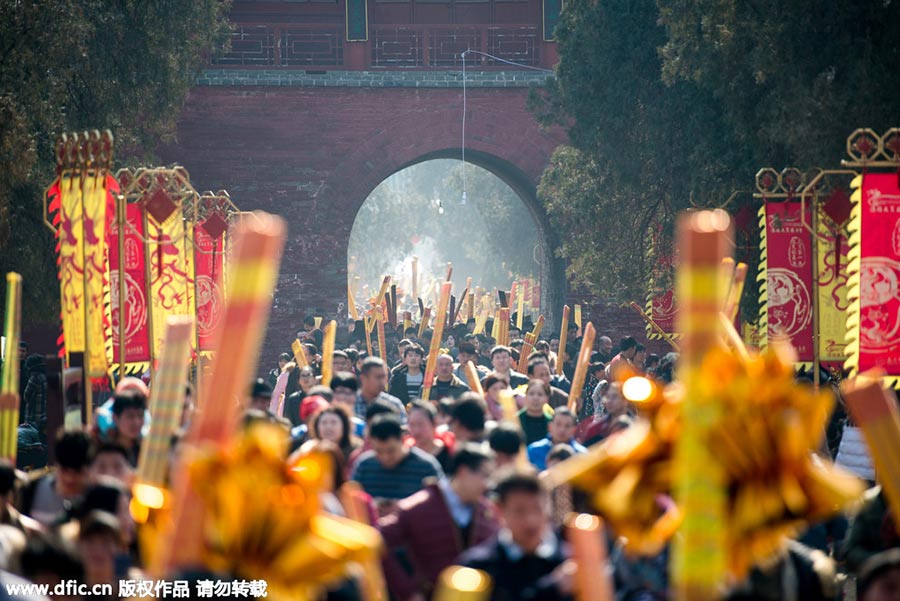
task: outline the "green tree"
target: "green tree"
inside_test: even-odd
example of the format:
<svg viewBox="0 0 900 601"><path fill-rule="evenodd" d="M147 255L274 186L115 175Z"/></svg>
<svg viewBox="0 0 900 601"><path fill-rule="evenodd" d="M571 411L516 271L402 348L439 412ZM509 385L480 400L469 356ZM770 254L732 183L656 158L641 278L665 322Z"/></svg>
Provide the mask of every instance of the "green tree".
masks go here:
<svg viewBox="0 0 900 601"><path fill-rule="evenodd" d="M545 173L539 191L553 223L561 230L564 243L558 252L569 262L570 280L614 301L642 298L649 281L664 286L671 275L657 266L672 253L673 217L684 208L725 200L737 184L733 166L742 159L734 152L733 133L716 98L693 82L683 80L667 86L661 77L661 61L656 49L667 42L655 2L628 0L574 0L568 3L556 32L560 57L556 78L542 94L533 96L531 104L544 124L566 124L572 147L558 150Z"/></svg>
<svg viewBox="0 0 900 601"><path fill-rule="evenodd" d="M176 1L168 0L0 0L0 272L19 271L24 275L24 322L47 323L56 320L59 311L52 234L42 225L42 192L54 176L53 142L61 132L91 129L111 129L116 139L116 164L150 160L157 143L173 135L175 120L187 92L200 69L227 44L229 29L227 15L230 3L217 0Z"/></svg>

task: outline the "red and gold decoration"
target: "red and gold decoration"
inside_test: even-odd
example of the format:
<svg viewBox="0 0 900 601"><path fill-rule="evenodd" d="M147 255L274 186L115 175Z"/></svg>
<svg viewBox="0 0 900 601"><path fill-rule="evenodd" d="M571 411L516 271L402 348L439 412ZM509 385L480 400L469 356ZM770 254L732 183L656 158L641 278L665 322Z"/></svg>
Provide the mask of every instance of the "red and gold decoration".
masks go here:
<svg viewBox="0 0 900 601"><path fill-rule="evenodd" d="M121 364L122 348L124 342L125 373L142 373L149 369L151 355L148 313L148 284L144 241L145 235L141 207L136 204L127 204L124 197L117 200L117 213L125 213L117 220L117 227L109 229L109 265L111 285L112 351L112 364ZM124 234L120 239L120 225Z"/></svg>
<svg viewBox="0 0 900 601"><path fill-rule="evenodd" d="M109 174L112 160L113 140L110 132L92 132L65 134L57 140L56 147L58 177L47 191L45 203L45 222L57 236L58 273L60 282L63 351L68 361L72 353L85 353L85 373L91 378L102 378L107 373L111 323L107 253L107 230L115 215L114 195L117 190L115 181Z"/></svg>
<svg viewBox="0 0 900 601"><path fill-rule="evenodd" d="M215 193L205 192L197 198L190 221L193 225L192 239L193 245L193 284L196 313L197 349L200 354L209 355L214 351L214 334L223 316L226 295L225 268L228 239L228 231L233 217L238 211L226 191L222 190Z"/></svg>
<svg viewBox="0 0 900 601"><path fill-rule="evenodd" d="M853 181L849 263L849 289L850 309L847 320L849 357L847 367L854 373L880 368L889 382L895 386L900 379L900 279L900 164L900 129L892 129L881 137L870 130L857 130L848 140L848 152L852 158L844 165L863 168L863 174ZM878 168L890 168L893 172L878 172Z"/></svg>

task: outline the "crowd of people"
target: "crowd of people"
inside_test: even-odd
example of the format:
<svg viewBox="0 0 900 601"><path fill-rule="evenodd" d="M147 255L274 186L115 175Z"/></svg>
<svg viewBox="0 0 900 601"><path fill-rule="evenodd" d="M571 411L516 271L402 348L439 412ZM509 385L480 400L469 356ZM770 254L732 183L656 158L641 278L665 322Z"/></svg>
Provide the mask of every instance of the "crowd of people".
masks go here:
<svg viewBox="0 0 900 601"><path fill-rule="evenodd" d="M547 490L540 473L631 426L637 414L622 394L620 380L625 374L638 374L670 383L678 354L653 355L633 338L598 337L583 389L570 400L575 363L581 343L579 327L571 323L562 349L558 334L548 334L528 347L512 323L507 347L487 335L472 333L474 322L453 327L441 338L429 395L423 400L431 330L385 331L385 361L376 346L369 356L361 323L341 336L331 358L332 375L326 387L321 380L323 334L311 318L299 333L304 358L285 353L249 387L244 424L266 422L280 425L289 436L292 455L325 451L335 463L334 489L322 492L324 510L349 516L343 495L334 494L349 482L355 483L384 542L383 571L392 600L417 601L431 598L442 570L454 564L478 568L492 576L494 601L572 599L575 568L562 526L571 511L592 511L587 493L565 485ZM118 582L143 568L129 507L130 490L148 418L148 383L126 377L88 430L66 431L54 436L51 468L24 476L11 465L0 465L2 578L53 584L69 578L89 583ZM788 544L781 555L732 587L728 599L816 600L854 598L866 601L900 599L900 537L861 438L838 404L822 449L872 484L857 513L814 525ZM608 532L608 573L619 601L650 601L670 598L667 549L655 557L629 557L615 532ZM27 394L23 400L23 426L46 435L46 403L32 407ZM327 593L329 599L360 599L359 583L350 578ZM189 428L193 407L189 385L180 427ZM473 362L482 394L472 389L466 365Z"/></svg>

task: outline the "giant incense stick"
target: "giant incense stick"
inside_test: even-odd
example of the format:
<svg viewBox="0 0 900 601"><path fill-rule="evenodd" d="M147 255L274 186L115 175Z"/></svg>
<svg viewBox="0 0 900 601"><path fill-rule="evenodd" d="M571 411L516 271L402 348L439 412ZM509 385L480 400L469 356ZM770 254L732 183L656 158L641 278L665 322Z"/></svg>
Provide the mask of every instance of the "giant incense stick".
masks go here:
<svg viewBox="0 0 900 601"><path fill-rule="evenodd" d="M371 337L371 329L369 324L370 318L364 314L364 330L366 342L368 356L373 356L373 351Z"/></svg>
<svg viewBox="0 0 900 601"><path fill-rule="evenodd" d="M189 316L168 316L163 343L150 397L151 418L149 435L142 440L134 491L136 500L147 507L159 509L162 505L162 490L166 488L167 474L170 456L171 438L179 425L183 410L188 367L190 362L193 318Z"/></svg>
<svg viewBox="0 0 900 601"><path fill-rule="evenodd" d="M703 387L702 361L707 352L717 344L720 335L719 314L724 301L721 260L727 254L730 220L724 211L703 211L685 214L679 219L677 231L678 251L681 261L676 273L676 288L679 301L678 330L683 333L682 354L679 364L680 378L684 385L682 432L675 450L674 496L684 515L681 534L675 541L670 571L677 601L712 601L719 598L719 589L726 573L726 475L724 466L715 457L708 442L710 431L721 417L720 403Z"/></svg>
<svg viewBox="0 0 900 601"><path fill-rule="evenodd" d="M567 538L572 546L572 554L577 567L575 578L576 601L614 601L613 585L607 571L607 554L605 548L606 540L603 523L597 516L589 514L570 514L565 521Z"/></svg>
<svg viewBox="0 0 900 601"><path fill-rule="evenodd" d="M526 373L528 361L528 357L534 349L534 346L539 337L545 321L543 315L540 315L534 327L533 331L525 335L525 343L521 351L517 370L521 373Z"/></svg>
<svg viewBox="0 0 900 601"><path fill-rule="evenodd" d="M523 327L524 317L524 310L525 294L524 283L519 286L517 301L517 314L516 325L517 329L521 331Z"/></svg>
<svg viewBox="0 0 900 601"><path fill-rule="evenodd" d="M234 434L247 393L247 386L257 360L271 305L271 296L277 277L285 235L285 223L281 218L264 213L255 213L255 219L244 220L238 225L230 277L231 287L223 317L217 334L219 351L213 356L211 380L216 386L204 386L202 408L190 431L186 442L188 446L212 445L224 447ZM176 471L173 515L169 530L163 536L160 548L168 557L161 557L161 566L170 570L200 564L205 535L203 529L203 509L192 487L189 475L183 467Z"/></svg>
<svg viewBox="0 0 900 601"><path fill-rule="evenodd" d="M490 598L492 587L491 577L485 572L469 568L454 565L447 568L440 574L433 598L434 601L486 601Z"/></svg>
<svg viewBox="0 0 900 601"><path fill-rule="evenodd" d="M306 357L305 348L298 338L292 342L291 346L295 361L299 368L304 368L309 366L309 363Z"/></svg>
<svg viewBox="0 0 900 601"><path fill-rule="evenodd" d="M335 347L336 325L336 321L330 320L324 329L321 372L321 384L324 386L330 386L333 373L333 356ZM381 329L379 335L383 337L383 321L380 325Z"/></svg>
<svg viewBox="0 0 900 601"><path fill-rule="evenodd" d="M732 277L728 295L723 312L730 322L734 322L737 315L745 283L747 271L748 267L746 263L738 263L735 269Z"/></svg>
<svg viewBox="0 0 900 601"><path fill-rule="evenodd" d="M883 374L870 372L843 384L844 400L858 426L862 429L875 464L876 472L894 517L893 521L896 530L900 535L900 414L892 394L882 387L881 382Z"/></svg>
<svg viewBox="0 0 900 601"><path fill-rule="evenodd" d="M578 328L578 334L582 334L582 307L579 303L574 306L574 321Z"/></svg>
<svg viewBox="0 0 900 601"><path fill-rule="evenodd" d="M4 335L6 339L6 355L2 371L2 384L0 384L0 457L10 460L15 465L17 450L17 434L20 401L19 394L19 377L20 371L19 348L21 325L21 306L22 276L11 271L6 277L7 284L6 293L6 306L4 318Z"/></svg>
<svg viewBox="0 0 900 601"><path fill-rule="evenodd" d="M384 319L384 313L379 307L376 313L376 325L379 348L379 354L382 360L383 361L387 362L387 355Z"/></svg>
<svg viewBox="0 0 900 601"><path fill-rule="evenodd" d="M483 397L484 393L476 367L470 359L466 364L464 368L467 382L471 390Z"/></svg>
<svg viewBox="0 0 900 601"><path fill-rule="evenodd" d="M452 285L449 281L441 284L441 290L429 352L424 376L422 394L422 399L426 401L430 399L430 393L432 388L437 357L440 352L440 347Z"/></svg>
<svg viewBox="0 0 900 601"><path fill-rule="evenodd" d="M584 329L584 334L571 387L568 398L568 406L571 411L577 415L580 408L580 402L592 351L595 337L595 330L593 324L588 322Z"/></svg>
<svg viewBox="0 0 900 601"><path fill-rule="evenodd" d="M556 375L562 375L564 362L563 358L566 352L568 326L570 309L568 305L563 306L563 312L560 332L559 335L559 350L557 359L556 370Z"/></svg>
<svg viewBox="0 0 900 601"><path fill-rule="evenodd" d="M359 315L353 295L352 288L348 282L348 307L351 318L355 321L359 320Z"/></svg>

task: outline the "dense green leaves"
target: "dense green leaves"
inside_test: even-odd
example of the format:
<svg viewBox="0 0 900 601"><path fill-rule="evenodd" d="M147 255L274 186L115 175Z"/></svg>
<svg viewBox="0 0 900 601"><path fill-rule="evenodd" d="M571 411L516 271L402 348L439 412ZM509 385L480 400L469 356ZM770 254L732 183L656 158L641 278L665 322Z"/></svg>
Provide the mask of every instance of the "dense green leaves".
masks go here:
<svg viewBox="0 0 900 601"><path fill-rule="evenodd" d="M659 267L672 251L671 232L675 214L691 206L715 206L742 189L728 209L752 216L753 175L762 166L834 167L840 163L847 134L857 127L870 126L880 131L899 125L894 81L900 65L900 4L894 0L848 3L760 0L573 0L567 3L557 34L560 57L556 79L532 103L542 122L566 125L573 148L559 149L545 174L539 191L552 221L567 234L559 253L569 261L572 281L590 285L594 292L616 300L639 297L650 287L664 283L667 276ZM741 260L755 260L754 248L739 248ZM753 232L741 232L740 239L753 239ZM748 287L746 299L754 299L755 289Z"/></svg>
<svg viewBox="0 0 900 601"><path fill-rule="evenodd" d="M52 236L41 223L41 193L54 176L52 144L61 132L90 129L111 129L116 137L117 165L148 159L159 140L172 135L179 108L199 69L227 42L228 26L226 18L229 3L216 0L177 1L167 0L0 0L0 272L18 270L24 275L25 323L54 321L58 311Z"/></svg>

